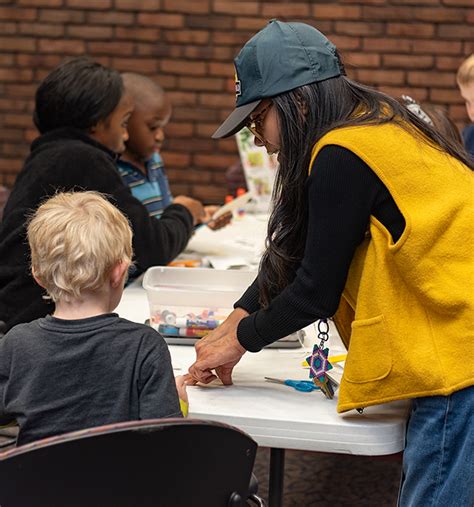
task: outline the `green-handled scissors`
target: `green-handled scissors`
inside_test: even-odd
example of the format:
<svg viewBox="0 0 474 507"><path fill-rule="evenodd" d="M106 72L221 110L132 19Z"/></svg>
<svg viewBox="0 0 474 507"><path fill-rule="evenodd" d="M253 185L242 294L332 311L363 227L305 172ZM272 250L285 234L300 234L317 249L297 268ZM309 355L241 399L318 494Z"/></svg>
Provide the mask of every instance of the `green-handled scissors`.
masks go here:
<svg viewBox="0 0 474 507"><path fill-rule="evenodd" d="M315 390L321 389L311 381L307 380L292 380L288 379L284 380L275 378L264 377L266 381L282 384L292 387L296 390L302 392L311 392Z"/></svg>

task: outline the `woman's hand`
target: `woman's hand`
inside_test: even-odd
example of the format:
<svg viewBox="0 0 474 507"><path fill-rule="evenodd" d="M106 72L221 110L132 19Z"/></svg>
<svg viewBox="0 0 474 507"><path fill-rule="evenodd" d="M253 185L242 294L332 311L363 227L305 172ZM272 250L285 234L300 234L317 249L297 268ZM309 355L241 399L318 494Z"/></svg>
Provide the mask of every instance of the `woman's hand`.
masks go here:
<svg viewBox="0 0 474 507"><path fill-rule="evenodd" d="M234 367L239 361L246 351L239 343L237 337L237 328L239 323L244 317L248 316L248 312L240 308L236 308L229 316L222 325L197 342L195 346L196 352L196 361L189 369L189 373L195 382L201 382L206 384L219 377L224 385L232 385L232 372ZM211 371L215 369L215 374Z"/></svg>

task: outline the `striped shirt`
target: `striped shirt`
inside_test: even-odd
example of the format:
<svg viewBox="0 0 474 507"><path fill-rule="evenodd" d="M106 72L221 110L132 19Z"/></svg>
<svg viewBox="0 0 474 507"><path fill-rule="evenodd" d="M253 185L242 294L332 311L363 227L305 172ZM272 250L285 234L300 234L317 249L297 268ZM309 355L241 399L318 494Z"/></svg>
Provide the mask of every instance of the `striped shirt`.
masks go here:
<svg viewBox="0 0 474 507"><path fill-rule="evenodd" d="M130 188L132 195L144 204L147 209L150 216L160 218L165 208L171 204L173 200L168 181L161 156L155 152L151 159L145 163L147 173L145 176L142 171L131 163L127 161L119 159L117 164L120 176L125 184Z"/></svg>

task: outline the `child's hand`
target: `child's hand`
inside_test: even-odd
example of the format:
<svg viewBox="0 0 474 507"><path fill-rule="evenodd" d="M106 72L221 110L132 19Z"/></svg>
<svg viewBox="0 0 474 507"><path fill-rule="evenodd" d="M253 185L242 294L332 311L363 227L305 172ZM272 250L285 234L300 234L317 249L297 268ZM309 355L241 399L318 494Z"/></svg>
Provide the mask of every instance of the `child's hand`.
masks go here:
<svg viewBox="0 0 474 507"><path fill-rule="evenodd" d="M212 205L203 206L206 213L206 217L205 221L206 221L209 228L213 230L217 230L224 227L230 223L233 217L232 212L225 213L225 214L219 217L215 220L211 220L212 216L219 208L219 206Z"/></svg>
<svg viewBox="0 0 474 507"><path fill-rule="evenodd" d="M173 199L173 204L180 204L185 207L186 207L193 217L194 226L195 225L206 221L206 213L204 208L201 202L197 200L190 197L184 196L178 196Z"/></svg>
<svg viewBox="0 0 474 507"><path fill-rule="evenodd" d="M188 398L186 388L186 378L190 375L180 375L175 377L176 387L178 392L179 398L187 403L188 403Z"/></svg>

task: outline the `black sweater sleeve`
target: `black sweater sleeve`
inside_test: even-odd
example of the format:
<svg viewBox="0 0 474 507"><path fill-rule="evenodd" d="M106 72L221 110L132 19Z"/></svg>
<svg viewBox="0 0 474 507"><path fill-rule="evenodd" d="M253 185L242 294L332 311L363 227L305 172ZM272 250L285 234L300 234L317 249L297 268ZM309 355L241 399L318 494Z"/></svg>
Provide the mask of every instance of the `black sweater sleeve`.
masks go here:
<svg viewBox="0 0 474 507"><path fill-rule="evenodd" d="M266 345L302 328L318 319L331 317L336 311L355 249L363 239L368 226L370 216L380 200L385 187L365 163L350 151L336 146L327 146L318 154L307 182L308 212L308 225L304 255L293 281L265 308L259 309L251 302L255 300L256 281L235 305L253 309L253 313L240 322L237 332L239 342L249 351L258 351Z"/></svg>

